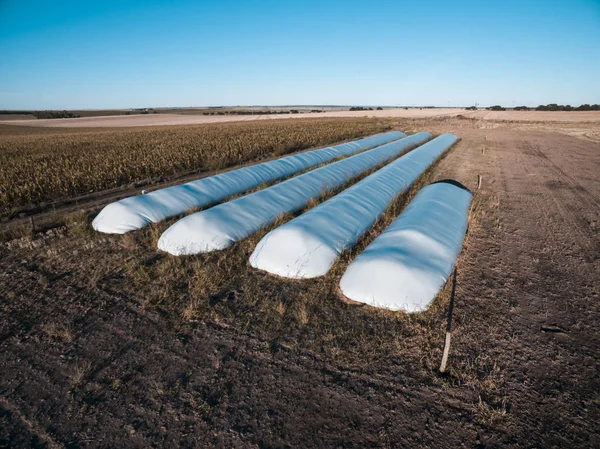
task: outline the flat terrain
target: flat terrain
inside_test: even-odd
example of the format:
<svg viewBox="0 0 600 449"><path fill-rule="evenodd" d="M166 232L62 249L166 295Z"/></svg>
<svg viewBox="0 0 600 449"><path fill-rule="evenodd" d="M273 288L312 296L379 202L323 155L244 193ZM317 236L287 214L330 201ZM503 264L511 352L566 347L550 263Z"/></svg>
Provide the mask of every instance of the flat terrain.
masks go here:
<svg viewBox="0 0 600 449"><path fill-rule="evenodd" d="M591 122L600 123L600 111L575 111L571 112L559 111L490 111L484 110L468 111L461 108L409 109L390 109L367 111L342 111L338 110L315 114L306 113L298 114L283 114L247 115L216 115L212 116L175 114L166 113L138 115L119 115L57 119L23 120L0 120L0 124L5 124L44 127L71 128L156 126L165 125L185 125L258 120L287 119L314 117L365 117L388 118L434 118L463 116L479 120L541 122L551 121L556 122Z"/></svg>
<svg viewBox="0 0 600 449"><path fill-rule="evenodd" d="M600 129L597 124L506 122L440 117L393 120L397 128L406 131L453 132L463 139L421 180L421 184L450 177L476 191L467 239L457 265L458 279L449 376L436 373L441 357L449 295L447 287L427 313L410 316L348 305L340 299L336 285L352 254L345 255L327 278L294 282L273 278L248 267L247 258L260 234L218 254L176 258L155 251L156 239L170 222L123 236L94 235L84 214L69 217L68 226L11 239L0 246L0 447L329 447L498 447L600 447L600 334L598 330L600 270ZM381 223L358 246L363 246L381 231ZM483 176L482 188L477 190L477 174Z"/></svg>

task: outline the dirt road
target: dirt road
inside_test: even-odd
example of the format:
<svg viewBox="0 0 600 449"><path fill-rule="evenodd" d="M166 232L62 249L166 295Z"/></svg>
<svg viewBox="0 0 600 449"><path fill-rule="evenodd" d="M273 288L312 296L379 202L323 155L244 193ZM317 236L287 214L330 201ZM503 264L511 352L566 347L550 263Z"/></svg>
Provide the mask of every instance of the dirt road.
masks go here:
<svg viewBox="0 0 600 449"><path fill-rule="evenodd" d="M152 230L130 237L89 235L82 227L32 242L25 240L0 247L0 367L0 447L146 447L150 446L217 447L582 447L599 447L600 397L599 264L600 143L562 133L505 128L482 129L467 121L429 122L428 132L453 131L463 139L435 169L429 181L451 177L475 190L478 173L484 181L474 201L469 232L458 266L458 283L450 377L436 374L444 337L445 308L436 309L421 318L407 319L343 304L334 292L322 293L322 284L267 279L258 272L246 284L223 290L204 306L210 319L183 319L183 297L191 279L179 277L179 287L144 277L144 267L158 265L160 270L175 269L180 262L152 250ZM278 321L266 313L266 305L282 302L290 310L302 306L295 292L307 292L318 300L300 321L285 312ZM180 294L182 302L148 301L145 284ZM247 303L242 299L252 289L264 289L265 302Z"/></svg>

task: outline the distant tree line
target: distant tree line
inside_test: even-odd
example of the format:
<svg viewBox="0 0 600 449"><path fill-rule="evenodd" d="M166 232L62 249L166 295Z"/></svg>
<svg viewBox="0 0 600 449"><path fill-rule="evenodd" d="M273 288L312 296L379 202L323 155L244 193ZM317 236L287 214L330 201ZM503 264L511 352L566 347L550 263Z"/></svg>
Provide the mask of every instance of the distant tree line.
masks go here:
<svg viewBox="0 0 600 449"><path fill-rule="evenodd" d="M65 110L60 111L58 110L32 111L14 110L0 110L0 115L16 114L21 115L32 115L39 119L44 119L67 118L78 118L79 116Z"/></svg>
<svg viewBox="0 0 600 449"><path fill-rule="evenodd" d="M577 107L573 107L569 105L547 104L549 105L540 105L535 109L539 111L596 111L600 110L600 104L595 104L592 105L588 104L584 104Z"/></svg>
<svg viewBox="0 0 600 449"><path fill-rule="evenodd" d="M546 105L540 105L534 108L531 108L523 105L514 107L513 110L526 111L534 110L537 111L596 111L600 110L600 104L585 104L575 107L568 105L548 104ZM507 109L499 105L495 105L486 109L496 111L503 111ZM466 108L468 110L476 110L477 108L475 106Z"/></svg>
<svg viewBox="0 0 600 449"><path fill-rule="evenodd" d="M371 107L367 107L369 108L363 107L352 107L348 110L351 111L371 111L374 109ZM376 110L383 110L383 108L381 107L377 107Z"/></svg>
<svg viewBox="0 0 600 449"><path fill-rule="evenodd" d="M70 118L78 118L79 116L65 110L60 111L58 110L47 110L45 111L33 111L32 114L38 119L49 119Z"/></svg>

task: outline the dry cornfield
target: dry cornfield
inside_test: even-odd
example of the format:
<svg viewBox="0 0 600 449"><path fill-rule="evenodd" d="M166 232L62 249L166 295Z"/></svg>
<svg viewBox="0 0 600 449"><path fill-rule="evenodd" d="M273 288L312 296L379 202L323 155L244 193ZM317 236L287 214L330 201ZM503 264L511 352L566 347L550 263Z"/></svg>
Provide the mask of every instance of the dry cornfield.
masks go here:
<svg viewBox="0 0 600 449"><path fill-rule="evenodd" d="M64 130L51 132L35 130L26 133L4 125L0 131L0 150L3 160L0 170L0 209L7 210L71 196L122 186L137 181L167 176L190 170L213 170L250 161L276 156L294 151L382 132L390 128L387 122L375 119L353 118L349 119L309 119L305 120L221 123L208 125L120 130Z"/></svg>

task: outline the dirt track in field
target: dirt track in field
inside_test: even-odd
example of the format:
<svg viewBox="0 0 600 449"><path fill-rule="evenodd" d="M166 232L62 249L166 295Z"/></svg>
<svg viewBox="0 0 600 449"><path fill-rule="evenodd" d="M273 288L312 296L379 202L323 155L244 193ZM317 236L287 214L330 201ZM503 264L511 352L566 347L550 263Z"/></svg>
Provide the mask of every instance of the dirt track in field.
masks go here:
<svg viewBox="0 0 600 449"><path fill-rule="evenodd" d="M537 122L559 122L576 123L589 122L600 123L600 111L576 111L572 112L556 111L490 111L484 110L468 111L461 108L407 109L390 109L367 111L329 111L317 114L304 113L300 114L238 115L216 115L212 116L173 114L164 113L158 114L106 116L57 119L23 120L0 120L0 124L42 127L71 128L118 127L204 124L211 123L259 120L305 118L310 117L366 117L415 119L428 118L455 117L460 115L477 120Z"/></svg>
<svg viewBox="0 0 600 449"><path fill-rule="evenodd" d="M436 374L444 333L444 310L431 317L431 336L415 333L402 325L390 352L381 352L379 346L389 346L389 335L375 326L368 335L371 351L356 359L344 355L351 347L333 348L327 339L316 339L311 319L300 328L284 328L285 337L267 339L251 325L258 310L244 305L227 323L217 320L187 321L166 305L149 305L131 287L121 268L128 259L130 242L120 237L55 236L0 249L0 289L2 319L0 323L0 447L146 447L150 446L217 447L599 447L600 381L599 284L600 143L556 128L558 132L504 126L480 128L471 121L428 121L428 132L454 132L463 139L435 169L430 180L453 178L475 190L478 174L484 181L475 198L468 237L458 264L458 281L450 377ZM341 305L344 316L355 317L354 326L376 321L371 311ZM273 281L284 298L293 288L284 281ZM225 292L223 302L234 304L243 292ZM148 264L158 256L149 251ZM423 123L413 122L415 132Z"/></svg>

